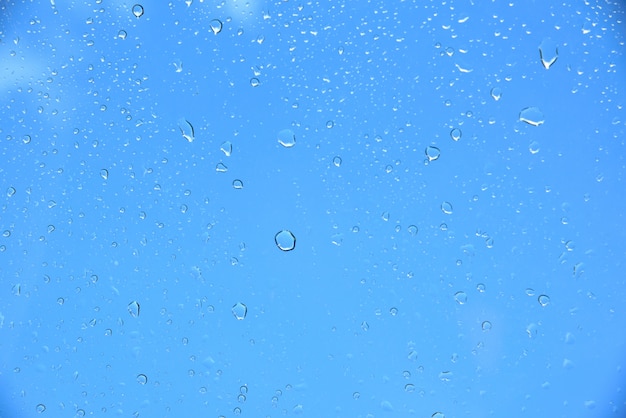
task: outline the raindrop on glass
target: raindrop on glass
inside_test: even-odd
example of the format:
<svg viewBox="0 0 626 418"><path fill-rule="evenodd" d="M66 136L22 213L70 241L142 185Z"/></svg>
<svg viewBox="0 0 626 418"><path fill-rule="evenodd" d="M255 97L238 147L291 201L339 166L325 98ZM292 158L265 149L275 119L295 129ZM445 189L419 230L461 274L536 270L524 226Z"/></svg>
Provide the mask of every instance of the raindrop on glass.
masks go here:
<svg viewBox="0 0 626 418"><path fill-rule="evenodd" d="M492 98L496 101L498 101L501 99L502 95L502 91L500 87L496 87L492 88L490 93Z"/></svg>
<svg viewBox="0 0 626 418"><path fill-rule="evenodd" d="M14 196L16 192L16 189L13 187L9 187L7 190L7 196L10 197Z"/></svg>
<svg viewBox="0 0 626 418"><path fill-rule="evenodd" d="M541 306L544 307L548 306L550 304L550 300L549 296L545 295L541 295L538 297L538 301Z"/></svg>
<svg viewBox="0 0 626 418"><path fill-rule="evenodd" d="M237 179L235 179L234 181L233 179L232 185L234 189L242 189L243 187L243 182L241 180Z"/></svg>
<svg viewBox="0 0 626 418"><path fill-rule="evenodd" d="M260 80L258 78L254 77L250 79L250 85L253 87L258 87L260 84Z"/></svg>
<svg viewBox="0 0 626 418"><path fill-rule="evenodd" d="M445 415L443 413L439 412L436 412L431 415L431 418L445 418Z"/></svg>
<svg viewBox="0 0 626 418"><path fill-rule="evenodd" d="M443 202L441 205L441 209L444 214L449 215L453 213L453 209L451 203L447 202Z"/></svg>
<svg viewBox="0 0 626 418"><path fill-rule="evenodd" d="M545 69L549 69L558 59L558 47L556 43L550 38L545 38L542 42L539 47L540 58L541 62Z"/></svg>
<svg viewBox="0 0 626 418"><path fill-rule="evenodd" d="M490 331L492 327L492 326L491 322L487 321L484 321L481 326L483 331Z"/></svg>
<svg viewBox="0 0 626 418"><path fill-rule="evenodd" d="M409 225L408 228L407 227L409 233L413 236L417 235L418 231L418 227L415 225Z"/></svg>
<svg viewBox="0 0 626 418"><path fill-rule="evenodd" d="M109 174L108 170L104 169L103 168L100 172L101 177L105 180L107 180L109 175Z"/></svg>
<svg viewBox="0 0 626 418"><path fill-rule="evenodd" d="M522 109L519 115L519 120L533 126L538 126L544 123L544 116L540 109L536 107L527 107Z"/></svg>
<svg viewBox="0 0 626 418"><path fill-rule="evenodd" d="M216 172L227 172L228 170L227 166L226 166L221 162L216 165Z"/></svg>
<svg viewBox="0 0 626 418"><path fill-rule="evenodd" d="M296 140L294 132L290 129L283 129L285 130L281 130L278 134L278 142L284 147L289 148L294 146L296 142Z"/></svg>
<svg viewBox="0 0 626 418"><path fill-rule="evenodd" d="M455 293L454 297L456 302L461 305L465 304L467 301L467 297L466 293L462 291L459 291Z"/></svg>
<svg viewBox="0 0 626 418"><path fill-rule="evenodd" d="M461 139L462 135L462 133L460 129L456 128L455 128L450 131L450 136L454 141L458 141Z"/></svg>
<svg viewBox="0 0 626 418"><path fill-rule="evenodd" d="M127 308L130 315L134 317L138 317L140 312L140 306L138 302L136 301L132 301L128 306Z"/></svg>
<svg viewBox="0 0 626 418"><path fill-rule="evenodd" d="M244 320L247 314L247 307L244 303L239 302L232 306L232 312L235 317L238 320Z"/></svg>
<svg viewBox="0 0 626 418"><path fill-rule="evenodd" d="M218 19L214 19L210 21L210 28L212 32L216 35L220 33L222 30L223 26L222 22Z"/></svg>
<svg viewBox="0 0 626 418"><path fill-rule="evenodd" d="M148 379L146 375L144 374L138 374L136 378L138 383L142 385L144 385L147 383Z"/></svg>
<svg viewBox="0 0 626 418"><path fill-rule="evenodd" d="M220 149L224 154L226 157L230 157L232 153L232 144L230 141L226 141L221 144Z"/></svg>
<svg viewBox="0 0 626 418"><path fill-rule="evenodd" d="M440 158L440 149L436 147L432 146L428 146L425 150L425 154L427 157L428 161L434 161Z"/></svg>
<svg viewBox="0 0 626 418"><path fill-rule="evenodd" d="M333 163L336 167L340 167L342 163L342 161L341 157L337 156L336 155L333 159Z"/></svg>
<svg viewBox="0 0 626 418"><path fill-rule="evenodd" d="M46 406L43 404L38 404L36 407L36 411L39 413L42 413L46 410Z"/></svg>
<svg viewBox="0 0 626 418"><path fill-rule="evenodd" d="M484 293L486 289L486 288L485 284L481 283L480 283L478 284L477 284L476 288L480 293Z"/></svg>
<svg viewBox="0 0 626 418"><path fill-rule="evenodd" d="M127 32L124 30L120 30L118 33L117 37L123 40L126 39L127 35Z"/></svg>
<svg viewBox="0 0 626 418"><path fill-rule="evenodd" d="M132 11L133 15L137 18L140 18L144 13L144 9L142 5L138 4L136 4L132 7Z"/></svg>
<svg viewBox="0 0 626 418"><path fill-rule="evenodd" d="M286 252L295 249L296 242L296 238L291 231L287 230L282 230L275 235L275 242L278 248L282 251Z"/></svg>
<svg viewBox="0 0 626 418"><path fill-rule="evenodd" d="M334 122L331 120L330 120L326 122L326 126L329 130L330 129L334 127Z"/></svg>

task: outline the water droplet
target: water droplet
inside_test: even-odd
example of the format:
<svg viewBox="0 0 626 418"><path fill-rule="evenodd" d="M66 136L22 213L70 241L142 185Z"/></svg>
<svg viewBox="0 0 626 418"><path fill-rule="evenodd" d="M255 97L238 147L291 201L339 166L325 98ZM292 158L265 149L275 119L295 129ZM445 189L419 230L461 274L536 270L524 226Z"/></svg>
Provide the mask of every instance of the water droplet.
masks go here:
<svg viewBox="0 0 626 418"><path fill-rule="evenodd" d="M360 398L360 393L358 392L354 392L352 396L354 397L352 398L356 400Z"/></svg>
<svg viewBox="0 0 626 418"><path fill-rule="evenodd" d="M260 84L260 80L258 78L254 77L250 79L250 85L253 87L258 87Z"/></svg>
<svg viewBox="0 0 626 418"><path fill-rule="evenodd" d="M550 300L549 296L545 295L540 295L538 298L538 300L539 304L543 307L545 307L550 304Z"/></svg>
<svg viewBox="0 0 626 418"><path fill-rule="evenodd" d="M146 375L144 374L138 374L136 378L138 383L142 385L144 385L147 383L148 379Z"/></svg>
<svg viewBox="0 0 626 418"><path fill-rule="evenodd" d="M285 130L281 130L278 134L278 142L284 147L289 148L294 146L296 142L296 140L294 132L290 129L283 129Z"/></svg>
<svg viewBox="0 0 626 418"><path fill-rule="evenodd" d="M396 316L398 313L398 309L394 307L390 308L390 313L392 316Z"/></svg>
<svg viewBox="0 0 626 418"><path fill-rule="evenodd" d="M222 22L218 19L214 19L210 21L210 28L212 32L216 35L220 33L222 30L223 26Z"/></svg>
<svg viewBox="0 0 626 418"><path fill-rule="evenodd" d="M485 284L481 283L480 283L478 284L477 284L476 288L480 293L484 293L486 289L486 288Z"/></svg>
<svg viewBox="0 0 626 418"><path fill-rule="evenodd" d="M221 144L220 149L224 154L226 157L230 157L232 153L232 144L230 141L226 141Z"/></svg>
<svg viewBox="0 0 626 418"><path fill-rule="evenodd" d="M483 331L490 331L492 327L492 326L491 322L487 321L484 321L481 326Z"/></svg>
<svg viewBox="0 0 626 418"><path fill-rule="evenodd" d="M241 180L237 179L234 179L232 183L233 188L238 189L242 189L243 187L243 182Z"/></svg>
<svg viewBox="0 0 626 418"><path fill-rule="evenodd" d="M450 381L453 375L454 374L450 371L443 371L438 376L441 381L448 382Z"/></svg>
<svg viewBox="0 0 626 418"><path fill-rule="evenodd" d="M105 180L107 180L109 175L109 174L108 170L104 169L103 168L100 172L101 177Z"/></svg>
<svg viewBox="0 0 626 418"><path fill-rule="evenodd" d="M365 321L364 320L361 324L361 329L364 331L368 331L369 329L369 324Z"/></svg>
<svg viewBox="0 0 626 418"><path fill-rule="evenodd" d="M216 165L216 172L227 172L228 170L227 166L226 166L221 162Z"/></svg>
<svg viewBox="0 0 626 418"><path fill-rule="evenodd" d="M532 155L537 154L540 150L539 144L537 141L533 141L529 146L529 150Z"/></svg>
<svg viewBox="0 0 626 418"><path fill-rule="evenodd" d="M415 387L414 385L409 383L405 385L404 390L409 393L411 393L415 391Z"/></svg>
<svg viewBox="0 0 626 418"><path fill-rule="evenodd" d="M495 101L499 101L501 99L502 95L502 91L500 87L493 87L490 92L491 96Z"/></svg>
<svg viewBox="0 0 626 418"><path fill-rule="evenodd" d="M440 149L436 147L432 146L428 146L425 150L425 154L427 157L428 161L434 161L440 158Z"/></svg>
<svg viewBox="0 0 626 418"><path fill-rule="evenodd" d="M431 418L445 418L445 415L443 413L439 412L436 412L431 415Z"/></svg>
<svg viewBox="0 0 626 418"><path fill-rule="evenodd" d="M57 303L60 305L63 305L65 301L64 302L64 298L60 297L57 299Z"/></svg>
<svg viewBox="0 0 626 418"><path fill-rule="evenodd" d="M525 290L525 294L528 296L534 296L535 292L534 289L530 288L528 288Z"/></svg>
<svg viewBox="0 0 626 418"><path fill-rule="evenodd" d="M29 135L24 135L23 139L23 143L25 144L29 144L31 141L31 136Z"/></svg>
<svg viewBox="0 0 626 418"><path fill-rule="evenodd" d="M330 120L326 122L326 126L329 130L330 129L334 127L334 122L331 120Z"/></svg>
<svg viewBox="0 0 626 418"><path fill-rule="evenodd" d="M342 161L341 157L337 156L336 155L333 159L333 163L336 167L340 167L342 163Z"/></svg>
<svg viewBox="0 0 626 418"><path fill-rule="evenodd" d="M124 30L120 30L118 33L117 37L123 40L127 38L127 32Z"/></svg>
<svg viewBox="0 0 626 418"><path fill-rule="evenodd" d="M533 126L538 126L544 123L544 116L540 109L536 107L527 107L522 109L519 115L519 120Z"/></svg>
<svg viewBox="0 0 626 418"><path fill-rule="evenodd" d="M394 410L393 406L390 401L386 400L385 400L381 402L380 406L384 411L391 412Z"/></svg>
<svg viewBox="0 0 626 418"><path fill-rule="evenodd" d="M56 228L55 227L54 225L48 225L47 230L48 233L50 233L54 232Z"/></svg>
<svg viewBox="0 0 626 418"><path fill-rule="evenodd" d="M466 293L462 291L459 291L454 294L455 301L459 304L462 305L466 303L467 301L467 295Z"/></svg>
<svg viewBox="0 0 626 418"><path fill-rule="evenodd" d="M441 205L441 209L443 213L447 215L451 215L453 213L453 209L451 203L447 202L443 202Z"/></svg>
<svg viewBox="0 0 626 418"><path fill-rule="evenodd" d="M296 242L296 238L291 231L287 230L280 230L275 236L275 242L277 246L280 250L285 252L290 251L295 249Z"/></svg>
<svg viewBox="0 0 626 418"><path fill-rule="evenodd" d="M43 404L38 404L36 407L36 411L39 413L42 413L46 410L46 406Z"/></svg>
<svg viewBox="0 0 626 418"><path fill-rule="evenodd" d="M450 136L454 141L458 141L461 139L462 135L462 133L460 129L456 128L455 128L450 131Z"/></svg>
<svg viewBox="0 0 626 418"><path fill-rule="evenodd" d="M10 197L14 196L16 193L16 189L13 187L9 187L7 190L7 196Z"/></svg>
<svg viewBox="0 0 626 418"><path fill-rule="evenodd" d="M558 46L551 38L547 38L542 41L539 47L540 59L545 69L549 69L558 59Z"/></svg>
<svg viewBox="0 0 626 418"><path fill-rule="evenodd" d="M139 4L135 4L134 6L133 4L132 11L133 15L137 18L139 18L144 14L144 10L143 6Z"/></svg>
<svg viewBox="0 0 626 418"><path fill-rule="evenodd" d="M409 225L407 229L409 233L413 236L417 235L418 231L418 227L415 225Z"/></svg>
<svg viewBox="0 0 626 418"><path fill-rule="evenodd" d="M247 314L247 307L244 303L239 302L232 306L232 312L235 317L238 320L244 320Z"/></svg>
<svg viewBox="0 0 626 418"><path fill-rule="evenodd" d="M130 315L134 317L138 317L140 312L140 306L138 302L136 301L132 301L128 306L127 308Z"/></svg>
<svg viewBox="0 0 626 418"><path fill-rule="evenodd" d="M179 118L178 121L178 126L182 136L189 142L192 143L195 138L195 132L193 127L191 123L184 118Z"/></svg>

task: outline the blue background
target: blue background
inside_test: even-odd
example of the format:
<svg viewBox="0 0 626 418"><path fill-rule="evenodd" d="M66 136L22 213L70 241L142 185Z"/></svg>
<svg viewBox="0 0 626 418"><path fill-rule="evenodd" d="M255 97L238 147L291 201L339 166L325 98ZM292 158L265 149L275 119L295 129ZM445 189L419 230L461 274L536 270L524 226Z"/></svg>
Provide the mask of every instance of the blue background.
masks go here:
<svg viewBox="0 0 626 418"><path fill-rule="evenodd" d="M497 416L626 417L624 361L626 357L625 190L626 77L624 3L615 1L562 3L551 1L491 2L351 1L143 1L144 15L133 16L133 2L117 0L6 2L0 2L0 205L0 416L276 417L285 415L354 417L411 416L440 418ZM297 237L294 251L282 252L273 237L285 228ZM520 112L530 106L543 122L537 127L520 120ZM294 133L296 145L284 148L277 140L286 128ZM547 70L540 59L540 44L548 57L558 52L557 61ZM236 303L247 306L246 319L238 320L232 312ZM439 158L427 159L426 147L439 148ZM216 35L210 28L215 18L223 25ZM463 134L456 142L450 135L455 128Z"/></svg>

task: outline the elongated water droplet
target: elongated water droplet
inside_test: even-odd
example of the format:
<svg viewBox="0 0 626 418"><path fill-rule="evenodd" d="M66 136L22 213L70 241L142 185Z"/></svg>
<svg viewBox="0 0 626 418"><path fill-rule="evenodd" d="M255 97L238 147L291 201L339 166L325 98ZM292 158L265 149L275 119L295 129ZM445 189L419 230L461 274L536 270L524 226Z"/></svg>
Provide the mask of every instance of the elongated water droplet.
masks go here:
<svg viewBox="0 0 626 418"><path fill-rule="evenodd" d="M184 118L180 118L178 121L178 126L182 136L189 142L192 143L195 138L195 133L194 129L192 125L189 121Z"/></svg>
<svg viewBox="0 0 626 418"><path fill-rule="evenodd" d="M540 58L541 62L545 69L549 69L553 65L554 65L558 58L558 47L556 43L550 38L545 38L542 42L539 47Z"/></svg>
<svg viewBox="0 0 626 418"><path fill-rule="evenodd" d="M140 306L138 302L136 301L132 301L128 306L128 312L134 317L138 317L140 312Z"/></svg>
<svg viewBox="0 0 626 418"><path fill-rule="evenodd" d="M223 27L223 26L222 22L218 19L212 19L210 23L210 28L212 32L216 35L220 33L222 31Z"/></svg>

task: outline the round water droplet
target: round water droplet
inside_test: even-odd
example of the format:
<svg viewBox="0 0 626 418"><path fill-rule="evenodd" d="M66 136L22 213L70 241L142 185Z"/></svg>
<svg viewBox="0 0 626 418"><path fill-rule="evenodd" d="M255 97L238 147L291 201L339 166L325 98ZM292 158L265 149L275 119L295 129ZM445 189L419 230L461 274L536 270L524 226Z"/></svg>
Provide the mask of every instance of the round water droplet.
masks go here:
<svg viewBox="0 0 626 418"><path fill-rule="evenodd" d="M129 313L134 317L138 317L140 312L140 306L138 302L136 301L132 301L128 306L127 308Z"/></svg>
<svg viewBox="0 0 626 418"><path fill-rule="evenodd" d="M414 385L409 383L405 385L404 390L409 393L411 393L415 391L415 387Z"/></svg>
<svg viewBox="0 0 626 418"><path fill-rule="evenodd" d="M481 283L480 283L476 285L477 290L481 293L484 293L486 289L486 288L485 284Z"/></svg>
<svg viewBox="0 0 626 418"><path fill-rule="evenodd" d="M143 6L139 4L135 4L134 6L133 4L132 11L133 15L137 18L139 18L144 14L144 10Z"/></svg>
<svg viewBox="0 0 626 418"><path fill-rule="evenodd" d="M254 77L250 79L250 85L253 87L258 87L260 84L260 80L258 78Z"/></svg>
<svg viewBox="0 0 626 418"><path fill-rule="evenodd" d="M443 202L441 205L441 209L444 214L450 215L453 213L453 209L451 203L447 202Z"/></svg>
<svg viewBox="0 0 626 418"><path fill-rule="evenodd" d="M142 385L144 385L147 383L148 379L146 375L144 374L138 374L136 378L138 383Z"/></svg>
<svg viewBox="0 0 626 418"><path fill-rule="evenodd" d="M100 172L101 177L105 180L107 180L109 175L109 174L108 170L104 169L103 168Z"/></svg>
<svg viewBox="0 0 626 418"><path fill-rule="evenodd" d="M415 225L409 225L407 229L409 233L413 236L417 235L418 231L418 227Z"/></svg>
<svg viewBox="0 0 626 418"><path fill-rule="evenodd" d="M484 321L481 326L483 331L490 331L492 327L492 326L491 322L487 321Z"/></svg>
<svg viewBox="0 0 626 418"><path fill-rule="evenodd" d="M46 406L43 404L38 404L36 407L36 411L39 413L42 413L46 410Z"/></svg>
<svg viewBox="0 0 626 418"><path fill-rule="evenodd" d="M342 161L341 157L337 156L336 155L333 159L333 163L336 167L340 167L342 163Z"/></svg>
<svg viewBox="0 0 626 418"><path fill-rule="evenodd" d="M467 301L467 295L466 293L462 291L459 291L454 294L455 301L459 304L462 305L466 303Z"/></svg>
<svg viewBox="0 0 626 418"><path fill-rule="evenodd" d="M31 136L29 135L24 135L23 139L23 143L25 144L29 144L31 141Z"/></svg>
<svg viewBox="0 0 626 418"><path fill-rule="evenodd" d="M123 40L127 38L127 32L124 30L120 30L118 33L117 37Z"/></svg>
<svg viewBox="0 0 626 418"><path fill-rule="evenodd" d="M532 126L538 126L544 123L544 116L540 109L536 107L527 107L522 109L519 115L519 120L528 124Z"/></svg>
<svg viewBox="0 0 626 418"><path fill-rule="evenodd" d="M296 142L296 140L294 132L290 129L283 129L285 130L281 130L278 134L278 142L284 147L289 148L294 146Z"/></svg>
<svg viewBox="0 0 626 418"><path fill-rule="evenodd" d="M214 19L210 21L210 28L212 32L216 35L220 33L222 30L223 26L222 22L218 19Z"/></svg>
<svg viewBox="0 0 626 418"><path fill-rule="evenodd" d="M538 297L538 301L541 306L544 307L548 306L550 304L550 300L549 296L545 295L541 295Z"/></svg>
<svg viewBox="0 0 626 418"><path fill-rule="evenodd" d="M54 225L48 225L47 230L48 233L50 233L54 232L56 228L55 227Z"/></svg>
<svg viewBox="0 0 626 418"><path fill-rule="evenodd" d="M460 129L456 128L455 128L450 131L450 136L454 141L458 141L461 139L462 135L462 133Z"/></svg>
<svg viewBox="0 0 626 418"><path fill-rule="evenodd" d="M490 92L491 96L495 101L499 101L501 99L502 95L502 91L500 87L493 87Z"/></svg>
<svg viewBox="0 0 626 418"><path fill-rule="evenodd" d="M290 251L295 249L296 242L296 238L291 231L287 230L283 230L278 232L275 236L275 242L277 246L280 250L285 252Z"/></svg>
<svg viewBox="0 0 626 418"><path fill-rule="evenodd" d="M14 196L16 193L16 189L13 187L9 187L7 190L7 196L10 197Z"/></svg>
<svg viewBox="0 0 626 418"><path fill-rule="evenodd" d="M233 188L238 189L242 189L243 187L243 182L241 180L237 179L235 179L232 184Z"/></svg>
<svg viewBox="0 0 626 418"><path fill-rule="evenodd" d="M326 122L326 126L329 130L330 129L334 127L334 122L331 120L330 120Z"/></svg>
<svg viewBox="0 0 626 418"><path fill-rule="evenodd" d="M352 398L356 400L360 398L360 393L358 392L354 392L352 396L354 397Z"/></svg>
<svg viewBox="0 0 626 418"><path fill-rule="evenodd" d="M232 312L235 317L238 320L244 320L247 314L247 307L244 303L239 302L232 306Z"/></svg>
<svg viewBox="0 0 626 418"><path fill-rule="evenodd" d="M427 157L428 161L434 161L440 158L440 149L436 147L432 146L428 146L425 150L425 154Z"/></svg>

